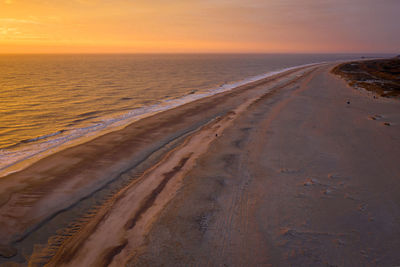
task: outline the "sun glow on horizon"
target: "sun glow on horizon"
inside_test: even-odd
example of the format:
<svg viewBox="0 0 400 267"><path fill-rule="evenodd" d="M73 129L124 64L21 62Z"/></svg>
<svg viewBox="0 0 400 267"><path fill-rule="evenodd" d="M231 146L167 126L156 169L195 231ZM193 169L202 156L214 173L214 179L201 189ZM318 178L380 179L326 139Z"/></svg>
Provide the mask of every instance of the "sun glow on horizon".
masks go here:
<svg viewBox="0 0 400 267"><path fill-rule="evenodd" d="M275 0L267 1L253 0L247 1L201 0L155 0L150 3L143 0L133 1L86 0L56 1L32 0L0 0L0 53L205 53L310 52L396 52L400 46L400 38L397 30L400 1L388 0L384 4L369 0L355 0L350 3L344 0L331 1L299 0Z"/></svg>

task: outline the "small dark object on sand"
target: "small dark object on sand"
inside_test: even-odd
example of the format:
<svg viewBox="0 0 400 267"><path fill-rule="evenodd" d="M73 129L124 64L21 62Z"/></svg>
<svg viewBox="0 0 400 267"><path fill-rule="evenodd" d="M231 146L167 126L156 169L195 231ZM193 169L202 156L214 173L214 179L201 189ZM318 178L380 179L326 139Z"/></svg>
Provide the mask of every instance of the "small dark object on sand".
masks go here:
<svg viewBox="0 0 400 267"><path fill-rule="evenodd" d="M382 123L386 126L390 126L391 124L388 122L387 122Z"/></svg>
<svg viewBox="0 0 400 267"><path fill-rule="evenodd" d="M215 134L216 138L218 135L219 134Z"/></svg>
<svg viewBox="0 0 400 267"><path fill-rule="evenodd" d="M350 104L350 101L347 101L347 104Z"/></svg>

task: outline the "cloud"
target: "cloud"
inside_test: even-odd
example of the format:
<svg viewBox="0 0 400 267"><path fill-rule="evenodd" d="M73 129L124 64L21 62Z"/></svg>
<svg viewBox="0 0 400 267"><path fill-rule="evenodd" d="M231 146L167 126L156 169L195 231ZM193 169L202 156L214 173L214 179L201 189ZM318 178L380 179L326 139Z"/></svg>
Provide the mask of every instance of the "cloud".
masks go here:
<svg viewBox="0 0 400 267"><path fill-rule="evenodd" d="M32 20L19 19L9 18L0 18L0 23L18 24L37 24L35 25L42 24L40 22Z"/></svg>
<svg viewBox="0 0 400 267"><path fill-rule="evenodd" d="M18 29L18 28L2 27L0 27L0 36L13 36L20 35L21 33Z"/></svg>
<svg viewBox="0 0 400 267"><path fill-rule="evenodd" d="M13 0L4 0L4 3L7 4L12 4L13 2Z"/></svg>
<svg viewBox="0 0 400 267"><path fill-rule="evenodd" d="M0 41L31 41L48 39L48 35L42 32L43 24L33 19L28 18L28 19L4 18L0 18Z"/></svg>
<svg viewBox="0 0 400 267"><path fill-rule="evenodd" d="M2 40L6 40L11 41L9 40L18 41L40 41L49 39L48 36L49 35L37 33L29 33L23 32L19 29L15 27L0 27L0 41Z"/></svg>
<svg viewBox="0 0 400 267"><path fill-rule="evenodd" d="M13 32L17 30L16 28L12 28L0 27L0 34L4 34L3 35L7 34L11 32Z"/></svg>

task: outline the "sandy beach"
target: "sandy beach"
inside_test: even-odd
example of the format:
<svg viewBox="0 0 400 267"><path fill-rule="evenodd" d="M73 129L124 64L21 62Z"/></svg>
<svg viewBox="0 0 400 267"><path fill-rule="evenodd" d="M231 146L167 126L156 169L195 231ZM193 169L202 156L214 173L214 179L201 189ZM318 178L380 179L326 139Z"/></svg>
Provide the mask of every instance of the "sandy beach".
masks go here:
<svg viewBox="0 0 400 267"><path fill-rule="evenodd" d="M192 266L389 266L400 264L400 194L400 138L400 101L379 96L352 88L341 78L331 73L336 64L330 63L294 69L223 93L192 102L138 121L121 130L104 135L86 143L55 153L23 170L0 179L0 264L6 266Z"/></svg>

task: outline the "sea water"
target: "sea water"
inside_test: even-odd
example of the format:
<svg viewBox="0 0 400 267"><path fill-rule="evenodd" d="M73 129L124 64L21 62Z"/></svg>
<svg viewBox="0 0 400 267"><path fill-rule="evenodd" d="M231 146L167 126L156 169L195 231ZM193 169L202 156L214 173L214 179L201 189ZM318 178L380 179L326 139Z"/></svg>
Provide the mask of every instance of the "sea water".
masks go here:
<svg viewBox="0 0 400 267"><path fill-rule="evenodd" d="M359 58L363 55L337 54L261 54L237 55L221 54L173 55L169 54L155 55L120 55L0 55L0 176L19 169L14 166L25 161L49 154L57 149L86 137L99 135L114 128L122 127L138 119L200 98L231 89L235 87L267 76L278 71L292 67L307 64ZM366 55L374 57L387 55Z"/></svg>

